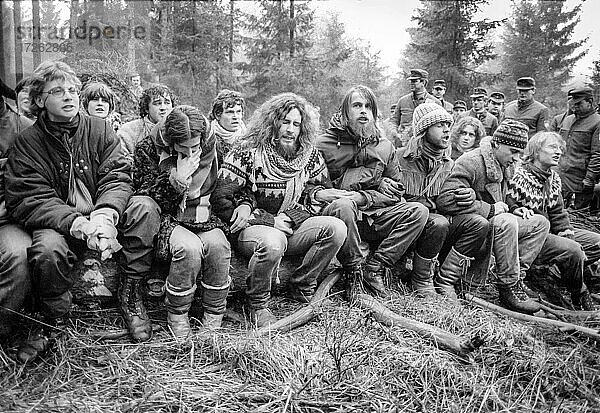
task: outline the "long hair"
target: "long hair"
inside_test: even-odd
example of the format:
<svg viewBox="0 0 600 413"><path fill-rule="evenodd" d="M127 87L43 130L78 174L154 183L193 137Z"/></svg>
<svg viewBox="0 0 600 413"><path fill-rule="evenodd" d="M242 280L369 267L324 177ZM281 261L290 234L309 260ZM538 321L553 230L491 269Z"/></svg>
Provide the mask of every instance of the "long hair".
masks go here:
<svg viewBox="0 0 600 413"><path fill-rule="evenodd" d="M355 92L361 95L367 102L371 109L373 116L375 122L378 118L378 109L374 92L368 87L363 85L358 85L349 89L345 95L342 102L340 110L341 112L341 116L342 126L347 128L351 124L348 116L350 107L351 101L352 96Z"/></svg>
<svg viewBox="0 0 600 413"><path fill-rule="evenodd" d="M55 80L60 80L64 82L70 81L71 82L78 87L81 87L81 82L77 77L72 68L67 64L61 61L44 61L35 69L30 78L29 86L30 110L34 116L39 116L43 108L39 107L36 102L37 97L41 96L46 84Z"/></svg>
<svg viewBox="0 0 600 413"><path fill-rule="evenodd" d="M555 140L560 147L563 152L564 152L566 146L565 142L559 134L555 132L541 131L533 135L529 140L526 147L522 158L524 163L532 163L537 158L539 153L544 145L550 140Z"/></svg>
<svg viewBox="0 0 600 413"><path fill-rule="evenodd" d="M315 137L317 128L315 121L312 116L313 111L310 107L311 105L302 97L293 93L283 93L272 97L261 105L250 118L248 128L244 136L240 141L240 145L250 148L265 148L273 143L278 138L279 130L286 116L291 110L296 109L300 112L302 119L298 141L301 152L311 147Z"/></svg>
<svg viewBox="0 0 600 413"><path fill-rule="evenodd" d="M169 96L173 107L175 106L175 95L167 85L158 84L145 89L144 89L140 98L139 106L140 112L140 117L143 118L147 116L149 112L149 105L152 100L158 97Z"/></svg>
<svg viewBox="0 0 600 413"><path fill-rule="evenodd" d="M485 128L481 121L476 118L469 116L461 116L458 120L454 125L451 131L451 138L452 146L457 147L461 132L463 131L466 126L473 126L476 137L474 143L473 148L479 147L481 139L486 136Z"/></svg>
<svg viewBox="0 0 600 413"><path fill-rule="evenodd" d="M227 89L222 89L218 94L216 98L214 99L209 117L209 120L219 119L223 112L228 108L233 107L236 105L240 105L244 114L245 110L245 101L241 93Z"/></svg>
<svg viewBox="0 0 600 413"><path fill-rule="evenodd" d="M82 90L80 98L82 107L87 111L88 105L90 101L100 98L104 101L109 103L109 112L115 111L116 106L117 96L116 95L109 86L104 83L100 82L91 82L86 84L83 90Z"/></svg>

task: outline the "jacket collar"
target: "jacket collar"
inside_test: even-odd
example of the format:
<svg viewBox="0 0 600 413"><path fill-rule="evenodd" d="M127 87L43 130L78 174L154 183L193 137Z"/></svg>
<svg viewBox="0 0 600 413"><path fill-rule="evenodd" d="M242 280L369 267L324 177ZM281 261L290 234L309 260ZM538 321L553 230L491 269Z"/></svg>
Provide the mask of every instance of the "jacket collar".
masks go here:
<svg viewBox="0 0 600 413"><path fill-rule="evenodd" d="M497 160L493 152L490 141L485 141L480 144L480 148L481 154L483 158L485 170L486 175L488 180L492 182L500 182L504 179L509 180L512 176L513 168L511 167L503 169Z"/></svg>

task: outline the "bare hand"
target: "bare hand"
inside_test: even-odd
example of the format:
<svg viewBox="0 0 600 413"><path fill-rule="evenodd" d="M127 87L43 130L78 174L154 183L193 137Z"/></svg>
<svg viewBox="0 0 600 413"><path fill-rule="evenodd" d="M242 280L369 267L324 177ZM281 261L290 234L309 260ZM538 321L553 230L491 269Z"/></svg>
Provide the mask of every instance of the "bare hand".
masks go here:
<svg viewBox="0 0 600 413"><path fill-rule="evenodd" d="M494 204L494 207L495 211L494 215L498 215L502 213L505 213L509 211L508 205L504 202L500 201Z"/></svg>
<svg viewBox="0 0 600 413"><path fill-rule="evenodd" d="M572 239L574 238L575 234L573 230L569 229L562 231L557 234L558 236L567 238Z"/></svg>
<svg viewBox="0 0 600 413"><path fill-rule="evenodd" d="M322 202L331 202L335 200L343 197L347 197L352 194L349 191L332 188L327 189L321 189L315 193L315 200Z"/></svg>
<svg viewBox="0 0 600 413"><path fill-rule="evenodd" d="M283 232L288 235L292 235L293 232L292 227L292 220L286 214L282 213L274 217L274 228L275 228Z"/></svg>
<svg viewBox="0 0 600 413"><path fill-rule="evenodd" d="M524 219L528 219L532 217L535 213L530 209L526 207L518 207L520 208L516 208L513 212L514 215L519 216Z"/></svg>
<svg viewBox="0 0 600 413"><path fill-rule="evenodd" d="M360 192L354 191L348 191L348 195L347 195L343 197L352 200L356 203L357 206L363 206L367 204L367 200L365 196L363 196Z"/></svg>
<svg viewBox="0 0 600 413"><path fill-rule="evenodd" d="M476 198L475 191L471 188L458 188L454 190L454 198L458 206L463 207L467 207L473 204Z"/></svg>
<svg viewBox="0 0 600 413"><path fill-rule="evenodd" d="M177 163L177 167L176 167L178 175L186 179L192 176L192 175L197 169L199 165L200 159L200 151L196 151L193 155L184 158L182 154L178 152Z"/></svg>
<svg viewBox="0 0 600 413"><path fill-rule="evenodd" d="M383 177L380 183L378 190L383 194L389 197L394 198L401 198L404 194L405 190L402 184L388 177Z"/></svg>
<svg viewBox="0 0 600 413"><path fill-rule="evenodd" d="M230 232L234 233L245 228L249 219L251 215L251 207L246 204L240 204L234 211L230 220L232 224L230 228Z"/></svg>

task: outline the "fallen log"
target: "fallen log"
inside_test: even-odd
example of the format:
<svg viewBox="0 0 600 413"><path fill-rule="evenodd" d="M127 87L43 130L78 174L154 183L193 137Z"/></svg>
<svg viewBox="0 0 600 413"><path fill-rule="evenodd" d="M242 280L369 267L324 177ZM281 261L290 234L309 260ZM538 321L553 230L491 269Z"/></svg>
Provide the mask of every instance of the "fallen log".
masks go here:
<svg viewBox="0 0 600 413"><path fill-rule="evenodd" d="M290 331L307 323L313 319L317 314L324 301L327 299L329 292L335 283L340 279L341 275L340 271L334 271L321 282L314 295L311 302L289 315L268 326L259 329L254 333L259 336L265 335L275 331L284 332Z"/></svg>
<svg viewBox="0 0 600 413"><path fill-rule="evenodd" d="M560 330L566 332L576 332L600 342L600 331L594 329L563 321L544 318L526 314L520 313L504 308L472 295L473 294L465 293L465 299L470 302L480 307L496 313L511 317L521 321L531 322L547 326L556 327Z"/></svg>
<svg viewBox="0 0 600 413"><path fill-rule="evenodd" d="M415 332L422 337L432 341L440 348L447 350L463 357L467 355L484 344L484 340L477 336L470 338L465 338L455 335L435 326L401 316L385 307L380 301L366 294L356 294L354 298L355 302L362 308L370 311L374 318L383 325L390 327L399 327Z"/></svg>

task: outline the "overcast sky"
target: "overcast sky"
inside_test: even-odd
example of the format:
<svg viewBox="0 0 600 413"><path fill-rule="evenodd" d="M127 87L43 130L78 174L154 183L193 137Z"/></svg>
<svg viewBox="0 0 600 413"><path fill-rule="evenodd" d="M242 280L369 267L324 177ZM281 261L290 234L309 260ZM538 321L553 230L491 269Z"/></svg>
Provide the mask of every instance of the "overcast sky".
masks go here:
<svg viewBox="0 0 600 413"><path fill-rule="evenodd" d="M370 42L374 48L381 51L380 56L384 65L388 66L388 74L394 74L400 70L397 64L401 51L410 39L405 29L414 25L410 18L420 3L418 0L316 0L315 5L318 14L328 14L336 11L345 25L347 33L353 36L361 38ZM599 25L600 11L600 0L588 0L584 3L581 15L581 21L576 29L574 39L578 40L588 36L589 52L576 67L573 74L578 77L584 74L589 74L592 61L600 59L600 29ZM511 8L511 0L491 0L482 15L491 19L501 19L509 16ZM573 0L567 0L567 6L571 7L579 2Z"/></svg>

